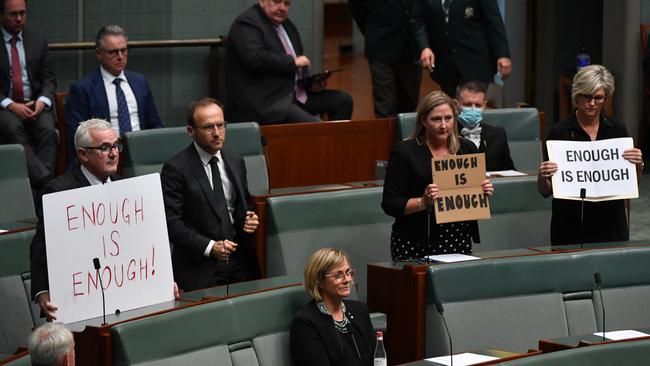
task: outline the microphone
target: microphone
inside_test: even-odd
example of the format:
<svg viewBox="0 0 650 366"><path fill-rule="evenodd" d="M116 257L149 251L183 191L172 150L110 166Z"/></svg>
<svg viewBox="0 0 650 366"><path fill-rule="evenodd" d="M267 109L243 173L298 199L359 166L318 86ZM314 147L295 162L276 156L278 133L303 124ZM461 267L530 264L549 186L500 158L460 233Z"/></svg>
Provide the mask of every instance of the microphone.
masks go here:
<svg viewBox="0 0 650 366"><path fill-rule="evenodd" d="M583 248L583 244L584 240L583 235L583 231L584 211L584 200L586 196L586 189L581 187L580 192L581 204L580 215L579 236L580 249L582 250Z"/></svg>
<svg viewBox="0 0 650 366"><path fill-rule="evenodd" d="M426 218L427 216L427 252L429 253L433 253L431 242L431 216L433 209L433 205L425 205L425 209L427 213ZM427 263L431 263L431 259L429 257L430 254L425 253L425 262Z"/></svg>
<svg viewBox="0 0 650 366"><path fill-rule="evenodd" d="M452 339L446 320L444 316L444 310L443 306L441 302L436 302L435 304L436 308L442 319L444 327L448 336L450 351L450 361L451 366L453 366L453 348Z"/></svg>
<svg viewBox="0 0 650 366"><path fill-rule="evenodd" d="M601 276L599 272L595 272L594 274L594 278L596 285L597 290L598 290L601 303L602 317L602 324L603 328L602 335L602 342L606 342L605 333L606 329L605 324L605 309L602 295L601 284Z"/></svg>
<svg viewBox="0 0 650 366"><path fill-rule="evenodd" d="M106 309L105 296L102 279L101 273L99 271L101 267L100 264L99 258L93 258L93 263L95 271L96 269L97 276L99 279L102 296L102 307L103 321L102 326L107 324L106 321Z"/></svg>

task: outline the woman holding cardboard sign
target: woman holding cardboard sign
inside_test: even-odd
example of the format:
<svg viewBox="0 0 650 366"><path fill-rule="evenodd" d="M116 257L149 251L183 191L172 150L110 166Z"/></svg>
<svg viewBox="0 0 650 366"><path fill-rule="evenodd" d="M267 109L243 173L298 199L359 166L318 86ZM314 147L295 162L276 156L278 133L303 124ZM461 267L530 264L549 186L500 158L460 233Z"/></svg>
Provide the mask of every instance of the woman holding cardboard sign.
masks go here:
<svg viewBox="0 0 650 366"><path fill-rule="evenodd" d="M437 157L477 153L476 146L470 141L459 136L457 128L458 107L454 100L442 92L434 91L423 98L417 108L416 126L411 136L404 141L396 144L392 150L385 178L382 205L384 211L395 218L391 235L391 255L394 260L420 258L434 254L459 253L467 254L472 252L472 241L480 242L477 221L466 221L438 224L431 209L439 193L439 186L433 182L431 158ZM494 190L493 185L487 179L482 182L483 191L488 197L492 195Z"/></svg>
<svg viewBox="0 0 650 366"><path fill-rule="evenodd" d="M614 91L614 76L602 65L590 65L577 72L573 80L572 97L576 109L567 119L552 126L546 140L593 141L624 137L628 136L626 126L606 116L602 111L608 98L612 96ZM580 200L552 199L551 245L623 241L630 240L624 201L620 199L616 200L596 202L584 202L584 209L582 209ZM544 161L540 165L538 177L538 190L546 198L553 193L551 177L559 170L557 164L549 159L547 149L544 145ZM624 150L622 157L636 165L638 174L643 171L643 160L641 150L634 148ZM589 197L589 191L584 194Z"/></svg>

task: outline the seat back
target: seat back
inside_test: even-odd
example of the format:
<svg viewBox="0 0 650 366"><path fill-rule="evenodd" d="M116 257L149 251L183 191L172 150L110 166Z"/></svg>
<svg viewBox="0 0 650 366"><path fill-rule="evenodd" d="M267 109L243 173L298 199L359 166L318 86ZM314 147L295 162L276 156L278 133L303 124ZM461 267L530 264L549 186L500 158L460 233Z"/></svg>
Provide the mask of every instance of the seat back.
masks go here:
<svg viewBox="0 0 650 366"><path fill-rule="evenodd" d="M34 202L27 169L27 163L23 146L18 144L8 144L6 145L0 145L0 200L4 209L0 210L0 223L32 219L36 217Z"/></svg>
<svg viewBox="0 0 650 366"><path fill-rule="evenodd" d="M416 122L416 112L410 112L408 113L401 113L396 116L397 122L397 130L396 135L397 141L401 141L405 139L411 135L414 130Z"/></svg>
<svg viewBox="0 0 650 366"><path fill-rule="evenodd" d="M536 108L504 108L500 109L489 109L484 112L483 117L483 123L504 128L506 131L511 157L517 170L521 171L530 172L537 171L542 159L541 141L540 134L540 123L539 113Z"/></svg>
<svg viewBox="0 0 650 366"><path fill-rule="evenodd" d="M129 177L160 172L165 162L169 160L189 145L192 140L188 135L186 127L170 127L166 128L142 130L129 132L125 134L125 138L126 148L123 154L124 160L123 171L124 175Z"/></svg>
<svg viewBox="0 0 650 366"><path fill-rule="evenodd" d="M247 177L249 192L253 195L269 195L269 181L267 163L266 157L264 151L263 139L258 122L240 122L230 124L227 126L226 144L226 148L237 153L242 156L245 162L247 171Z"/></svg>

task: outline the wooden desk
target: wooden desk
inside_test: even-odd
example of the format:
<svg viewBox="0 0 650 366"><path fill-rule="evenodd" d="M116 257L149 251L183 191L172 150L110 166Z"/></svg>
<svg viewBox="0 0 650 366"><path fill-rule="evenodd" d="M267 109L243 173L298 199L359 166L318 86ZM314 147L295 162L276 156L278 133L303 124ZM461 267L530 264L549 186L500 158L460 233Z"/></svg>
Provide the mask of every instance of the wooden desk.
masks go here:
<svg viewBox="0 0 650 366"><path fill-rule="evenodd" d="M261 126L261 132L267 142L266 152L269 169L270 188L278 188L340 183L344 182L365 181L375 179L375 160L387 160L395 139L395 118L385 119L285 124Z"/></svg>
<svg viewBox="0 0 650 366"><path fill-rule="evenodd" d="M11 234L30 230L35 229L36 225L35 223L28 221L16 221L10 222L0 223L0 230L7 230L0 233L0 235Z"/></svg>
<svg viewBox="0 0 650 366"><path fill-rule="evenodd" d="M536 355L543 353L540 351L531 351L527 353L523 354L497 349L488 348L490 349L487 349L475 351L471 353L488 356L497 357L496 360L479 363L473 365L478 366L483 366L500 364L504 362ZM442 364L427 360L422 360L403 364L403 366L438 366ZM389 357L390 360L390 354Z"/></svg>
<svg viewBox="0 0 650 366"><path fill-rule="evenodd" d="M626 339L622 340L609 340L607 339L603 341L602 336L593 334L587 334L585 335L572 336L549 339L543 339L539 341L539 348L542 352L547 353L570 349L586 346L632 341L641 340L650 340L650 336ZM650 328L642 328L637 330L650 335Z"/></svg>

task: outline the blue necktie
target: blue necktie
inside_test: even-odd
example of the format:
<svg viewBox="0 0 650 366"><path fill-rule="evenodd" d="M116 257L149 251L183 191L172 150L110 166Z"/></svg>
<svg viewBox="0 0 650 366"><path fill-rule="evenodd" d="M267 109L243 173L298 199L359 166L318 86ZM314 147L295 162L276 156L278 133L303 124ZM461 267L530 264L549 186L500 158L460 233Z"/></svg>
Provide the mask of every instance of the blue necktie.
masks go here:
<svg viewBox="0 0 650 366"><path fill-rule="evenodd" d="M113 82L116 87L116 95L118 110L118 119L120 134L132 131L131 122L129 112L125 95L120 85L122 80L120 78L116 78Z"/></svg>

